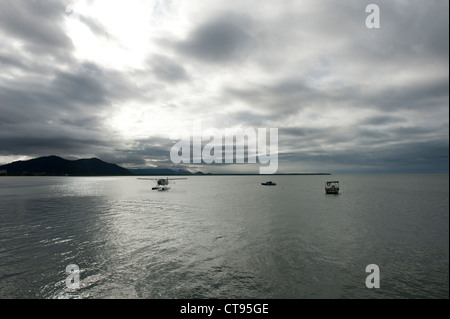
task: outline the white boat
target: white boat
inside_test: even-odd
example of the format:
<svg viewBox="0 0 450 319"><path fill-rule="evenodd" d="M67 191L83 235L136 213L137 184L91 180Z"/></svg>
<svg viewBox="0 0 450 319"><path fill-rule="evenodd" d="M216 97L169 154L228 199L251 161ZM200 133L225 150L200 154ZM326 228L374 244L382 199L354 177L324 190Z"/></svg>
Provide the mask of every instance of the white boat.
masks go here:
<svg viewBox="0 0 450 319"><path fill-rule="evenodd" d="M338 194L339 192L339 181L327 181L325 184L325 188L326 194Z"/></svg>

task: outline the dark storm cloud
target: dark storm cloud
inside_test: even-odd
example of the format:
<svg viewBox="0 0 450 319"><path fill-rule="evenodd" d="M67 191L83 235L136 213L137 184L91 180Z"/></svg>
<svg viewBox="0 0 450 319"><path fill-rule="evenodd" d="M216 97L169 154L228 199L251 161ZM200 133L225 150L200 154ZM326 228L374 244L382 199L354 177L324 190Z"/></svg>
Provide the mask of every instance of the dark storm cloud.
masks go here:
<svg viewBox="0 0 450 319"><path fill-rule="evenodd" d="M425 109L429 111L436 108L441 108L446 105L448 105L449 87L449 83L448 78L439 79L430 81L424 80L418 83L414 83L409 85L405 85L392 87L388 87L362 95L358 99L363 107L373 108L387 112L412 109L421 110Z"/></svg>
<svg viewBox="0 0 450 319"><path fill-rule="evenodd" d="M251 84L247 87L243 88L237 87L232 87L224 88L222 93L224 100L245 102L245 103L265 112L267 114L275 116L281 112L285 116L298 112L304 107L315 101L321 99L321 94L314 89L308 86L303 79L297 78L287 78L267 84Z"/></svg>
<svg viewBox="0 0 450 319"><path fill-rule="evenodd" d="M443 68L448 66L448 4L440 1L432 1L429 6L420 1L402 2L382 1L378 3L381 9L382 28L369 31L364 25L365 7L369 2L353 1L339 2L328 1L317 6L313 15L309 15L301 10L283 11L278 21L271 20L270 27L264 28L264 21L257 21L255 29L262 28L274 53L277 45L285 54L265 55L259 62L265 65L273 63L274 81L267 80L224 88L224 95L274 112L281 110L288 114L306 106L331 104L348 107L366 108L387 111L441 107L448 104L448 72L437 68L441 64ZM314 80L330 75L339 63L347 66L349 70L355 69L347 75L345 69L341 70L342 74L334 74L341 80L323 88L314 85ZM320 63L309 70L304 69L305 63L318 62L313 60L296 61L296 58L314 51ZM399 74L403 77L402 81L393 81ZM274 77L280 69L286 74ZM433 68L437 71L442 71L441 76L434 72ZM289 49L291 47L297 48L296 52ZM272 55L279 58L271 61ZM310 34L316 35L311 39ZM284 68L285 64L291 68Z"/></svg>
<svg viewBox="0 0 450 319"><path fill-rule="evenodd" d="M133 91L133 86L118 73L103 69L95 65L89 64L82 64L70 71L55 70L49 74L40 83L39 78L18 81L0 85L0 91L2 115L0 119L0 142L2 146L0 152L4 154L27 154L40 155L70 153L94 153L104 147L114 148L112 134L105 130L105 117L104 112L111 108L112 103L125 100L131 95L135 96L139 94Z"/></svg>
<svg viewBox="0 0 450 319"><path fill-rule="evenodd" d="M102 105L107 102L108 97L107 93L109 93L101 81L101 74L100 77L82 72L73 73L63 72L57 72L55 75L55 79L50 84L49 91L53 92L57 92L58 97L65 100L66 104L77 104L87 108Z"/></svg>
<svg viewBox="0 0 450 319"><path fill-rule="evenodd" d="M434 0L425 2L419 0L405 1L406 2L385 0L378 3L383 10L383 21L385 29L383 35L384 40L379 43L378 52L384 51L386 58L392 57L401 59L411 57L432 57L440 59L444 58L448 58L449 44L448 40L449 34L449 1Z"/></svg>
<svg viewBox="0 0 450 319"><path fill-rule="evenodd" d="M42 156L50 154L80 154L94 154L103 148L110 148L114 145L102 139L97 139L90 134L70 134L70 132L64 131L65 127L58 127L58 129L50 132L50 134L46 136L42 127L39 131L39 136L35 135L35 131L30 130L9 136L6 134L0 134L0 143L3 147L0 151L0 155L22 155L25 153L32 156Z"/></svg>
<svg viewBox="0 0 450 319"><path fill-rule="evenodd" d="M247 56L255 44L256 40L251 32L252 26L252 21L249 16L232 13L224 13L219 16L215 17L193 30L185 40L175 44L175 48L182 54L186 55L202 62L215 63L220 63L235 62L241 60Z"/></svg>
<svg viewBox="0 0 450 319"><path fill-rule="evenodd" d="M275 114L265 114L257 110L250 110L246 111L239 111L231 112L225 116L221 120L221 125L226 128L229 127L233 127L237 123L245 123L245 127L262 128L270 127L274 122L279 121L284 119L285 114L281 113Z"/></svg>
<svg viewBox="0 0 450 319"><path fill-rule="evenodd" d="M419 173L442 172L446 172L448 168L448 157L449 155L448 144L440 140L432 140L425 142L398 143L381 147L369 145L356 148L337 150L318 150L313 152L291 151L293 152L279 154L279 165L288 165L297 162L299 167L311 167L322 168L322 172L329 172L330 169L334 173L409 173L414 172Z"/></svg>
<svg viewBox="0 0 450 319"><path fill-rule="evenodd" d="M160 137L137 139L127 148L116 149L115 154L105 154L104 157L110 159L116 163L120 163L130 168L145 168L149 163L153 165L161 165L165 167L179 167L171 163L170 158L170 150L175 142L169 139Z"/></svg>
<svg viewBox="0 0 450 319"><path fill-rule="evenodd" d="M388 124L405 122L405 119L402 118L397 116L379 115L377 116L372 116L367 118L360 123L363 125L380 126Z"/></svg>
<svg viewBox="0 0 450 319"><path fill-rule="evenodd" d="M434 108L441 108L448 104L449 88L448 78L444 78L433 81L425 81L399 87L389 87L377 89L369 88L370 93L356 86L329 88L325 90L310 86L304 79L294 78L288 78L272 83L252 84L245 88L235 87L224 88L222 93L225 100L237 100L264 110L270 114L276 114L282 111L285 116L298 112L303 108L307 108L313 105L321 105L321 108L326 109L328 105L337 105L349 108L355 107L359 109L364 108L390 112L395 111L415 109L419 110L424 109L430 110Z"/></svg>
<svg viewBox="0 0 450 319"><path fill-rule="evenodd" d="M26 50L34 55L47 54L52 56L57 55L62 56L73 48L72 43L64 32L62 27L63 13L65 9L65 5L59 1L49 0L51 1L38 1L19 0L15 1L2 1L0 4L0 29L16 39L20 39L25 46Z"/></svg>
<svg viewBox="0 0 450 319"><path fill-rule="evenodd" d="M5 70L10 68L19 69L26 69L27 67L22 61L17 59L17 56L9 56L6 54L0 54L0 65L4 71Z"/></svg>
<svg viewBox="0 0 450 319"><path fill-rule="evenodd" d="M153 55L149 61L150 70L155 76L158 79L165 82L172 83L183 82L189 80L189 75L185 68L173 60L168 57L160 55Z"/></svg>
<svg viewBox="0 0 450 319"><path fill-rule="evenodd" d="M113 100L119 100L130 95L131 87L118 73L105 70L91 64L77 66L72 72L56 70L41 82L36 79L20 79L20 82L11 82L0 86L0 94L2 101L3 120L13 122L21 122L22 120L55 119L67 117L71 119L86 116L89 112L96 113L102 108L108 108Z"/></svg>
<svg viewBox="0 0 450 319"><path fill-rule="evenodd" d="M380 147L389 147L393 144L427 140L437 140L443 138L448 130L448 126L444 124L439 125L435 127L427 126L405 126L403 121L386 117L371 117L366 120L354 125L331 125L327 128L305 127L300 127L280 128L279 133L280 145L284 147L295 146L299 149L309 149L318 147L323 150L329 149L333 149L337 147L350 151L354 148L363 148L369 145Z"/></svg>
<svg viewBox="0 0 450 319"><path fill-rule="evenodd" d="M169 139L158 137L151 137L153 138L137 139L135 140L136 150L139 150L141 154L145 155L151 158L158 159L166 158L169 156L169 152L174 143L174 142Z"/></svg>

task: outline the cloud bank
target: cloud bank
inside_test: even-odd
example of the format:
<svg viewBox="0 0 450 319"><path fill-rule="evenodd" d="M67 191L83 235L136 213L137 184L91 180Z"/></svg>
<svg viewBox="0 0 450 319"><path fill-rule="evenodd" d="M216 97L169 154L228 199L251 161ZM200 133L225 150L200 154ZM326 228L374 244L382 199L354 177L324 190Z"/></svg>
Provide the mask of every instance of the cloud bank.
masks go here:
<svg viewBox="0 0 450 319"><path fill-rule="evenodd" d="M385 173L448 172L449 128L449 6L447 1L377 1L380 11L380 29L368 29L365 24L367 1L229 1L74 1L18 1L0 2L0 161L5 163L13 160L54 154L71 158L95 156L130 168L157 167L173 167L169 154L174 141L169 138L171 133L180 129L191 130L194 121L201 120L204 127L227 128L279 128L279 172ZM216 165L176 166L185 169L224 172L257 172L253 166L241 165Z"/></svg>

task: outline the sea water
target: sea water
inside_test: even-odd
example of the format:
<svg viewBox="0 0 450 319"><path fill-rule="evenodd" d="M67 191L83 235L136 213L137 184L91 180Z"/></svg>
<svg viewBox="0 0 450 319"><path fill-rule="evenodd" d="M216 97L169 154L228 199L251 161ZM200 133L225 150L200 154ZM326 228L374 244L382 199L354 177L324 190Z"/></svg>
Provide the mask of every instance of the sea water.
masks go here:
<svg viewBox="0 0 450 319"><path fill-rule="evenodd" d="M290 299L317 298L449 298L449 187L448 174L438 175L322 175L270 176L277 186L261 186L268 176L187 176L186 180L171 182L169 192L152 191L155 182L129 177L0 177L0 298L286 298ZM366 266L376 264L379 269L379 288L368 288ZM340 180L340 195L325 195L324 185L327 180ZM78 288L69 287L67 279L71 274L65 270L69 265L78 267Z"/></svg>

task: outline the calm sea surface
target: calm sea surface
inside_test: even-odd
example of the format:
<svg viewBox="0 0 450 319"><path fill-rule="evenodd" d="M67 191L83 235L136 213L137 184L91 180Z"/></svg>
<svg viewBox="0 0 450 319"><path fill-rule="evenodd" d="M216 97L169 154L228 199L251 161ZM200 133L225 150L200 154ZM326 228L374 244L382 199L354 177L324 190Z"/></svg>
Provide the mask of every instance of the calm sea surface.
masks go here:
<svg viewBox="0 0 450 319"><path fill-rule="evenodd" d="M439 175L349 175L317 176L270 176L278 185L274 187L261 186L268 176L189 176L187 180L177 181L168 192L151 191L154 182L139 180L134 177L0 177L0 298L298 298L449 298L449 174ZM380 289L368 289L365 284L368 264L377 264L380 270ZM66 288L66 266L76 264L81 272L79 289ZM325 195L324 182L336 178L341 185L341 195Z"/></svg>

